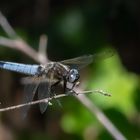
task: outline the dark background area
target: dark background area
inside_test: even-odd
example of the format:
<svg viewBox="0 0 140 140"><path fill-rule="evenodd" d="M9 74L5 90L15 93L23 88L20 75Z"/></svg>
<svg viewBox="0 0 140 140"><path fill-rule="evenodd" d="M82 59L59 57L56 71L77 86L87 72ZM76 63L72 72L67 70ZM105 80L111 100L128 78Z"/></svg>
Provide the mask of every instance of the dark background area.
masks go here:
<svg viewBox="0 0 140 140"><path fill-rule="evenodd" d="M16 28L21 28L26 31L30 37L34 38L38 36L43 33L47 33L50 39L49 43L50 42L54 43L50 46L58 46L55 44L60 43L67 46L71 48L80 47L81 51L85 52L86 45L89 49L94 50L99 47L106 43L111 43L118 51L121 56L122 60L124 64L128 69L133 71L139 73L139 52L140 20L139 21L140 14L139 5L140 2L136 0L134 1L128 0L130 1L121 1L117 0L113 1L102 1L104 0L96 1L54 1L56 0L48 1L44 0L28 1L2 1L0 6L1 10L5 15L8 19L11 25ZM64 33L61 26L67 26L65 28L73 25L78 27L73 33ZM69 19L73 17L76 19L75 23L67 23ZM62 39L69 38L69 40L64 42ZM79 39L74 37L74 34L78 36L79 33ZM67 34L68 38L64 35ZM66 23L68 25L62 25ZM72 27L74 31L75 27ZM84 35L80 35L81 32ZM79 52L79 48L77 51ZM71 39L76 38L73 40Z"/></svg>
<svg viewBox="0 0 140 140"><path fill-rule="evenodd" d="M35 49L38 50L38 43L40 35L45 33L48 37L48 44L47 48L48 56L51 60L61 60L71 58L85 54L93 54L104 50L104 48L112 48L116 49L118 54L116 54L118 60L112 61L109 69L115 76L116 69L123 69L126 73L121 75L126 76L123 80L120 73L120 77L113 78L116 80L115 87L108 85L107 87L118 93L117 98L112 99L112 103L107 103L111 101L102 99L92 100L98 103L97 104L128 139L133 139L140 138L140 122L139 115L140 105L139 107L140 97L139 77L140 69L140 7L140 2L137 0L130 0L126 1L122 0L113 0L115 1L107 0L86 0L88 1L80 0L59 0L50 0L52 1L44 0L16 0L12 1L6 0L0 0L0 9L16 32ZM63 109L55 105L48 108L45 114L40 114L39 111L38 106L33 106L25 122L19 117L20 111L17 110L4 113L1 113L0 118L2 123L0 127L0 135L2 134L8 136L7 140L15 139L32 139L37 140L42 139L83 139L87 140L94 139L113 139L97 120L91 116L89 112L75 99L71 97L66 97L66 99L62 99ZM1 78L0 83L0 94L1 102L6 106L20 103L23 91L23 87L20 83L20 79L22 75L1 70L0 75ZM17 51L4 47L0 47L0 59L3 60L23 63L36 63L25 55ZM87 81L87 87L93 87L90 82L96 82L96 77L99 76L101 80L103 75L103 80L97 82L101 83L101 88L106 86L109 80L111 81L111 76L104 78L103 74L104 72L104 65L95 65L95 73L94 74L93 65L84 71L83 77L95 77L95 81L89 78L89 84ZM127 88L134 90L126 90L126 94L122 95L118 94L123 92L119 86L120 82L124 82ZM1 36L6 36L1 27L0 32ZM122 103L121 108L116 104L120 102ZM112 104L105 108L104 108L104 104ZM127 105L122 104L128 100ZM132 93L132 94L127 94L128 91ZM1 138L0 140L6 140ZM129 98L126 97L130 95ZM101 96L100 98L105 98Z"/></svg>

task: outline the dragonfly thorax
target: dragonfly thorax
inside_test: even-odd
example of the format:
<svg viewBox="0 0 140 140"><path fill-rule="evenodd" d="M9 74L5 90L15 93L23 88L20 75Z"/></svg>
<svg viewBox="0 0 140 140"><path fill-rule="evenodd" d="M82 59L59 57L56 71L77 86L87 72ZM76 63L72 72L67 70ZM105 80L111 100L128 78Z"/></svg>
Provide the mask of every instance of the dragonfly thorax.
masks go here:
<svg viewBox="0 0 140 140"><path fill-rule="evenodd" d="M74 83L78 80L80 76L79 73L77 69L71 69L68 74L67 77L68 82L73 83Z"/></svg>
<svg viewBox="0 0 140 140"><path fill-rule="evenodd" d="M64 79L68 82L70 83L74 83L78 81L79 77L80 77L79 72L78 70L73 68L74 69L69 69L71 68L67 66L60 63L55 62L51 62L45 66L44 65L40 65L40 68L38 70L39 75L43 75L47 77L51 77L52 74L53 76L53 78L60 80Z"/></svg>

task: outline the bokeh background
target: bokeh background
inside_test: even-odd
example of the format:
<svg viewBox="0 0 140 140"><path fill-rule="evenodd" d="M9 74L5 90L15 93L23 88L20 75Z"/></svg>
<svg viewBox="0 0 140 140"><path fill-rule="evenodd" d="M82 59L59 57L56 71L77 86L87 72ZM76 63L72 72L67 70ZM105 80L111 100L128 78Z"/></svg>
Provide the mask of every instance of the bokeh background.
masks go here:
<svg viewBox="0 0 140 140"><path fill-rule="evenodd" d="M140 67L140 8L140 2L136 0L112 0L114 1L106 0L58 0L12 0L0 0L0 9L16 32L35 49L37 50L40 35L45 34L48 36L47 54L50 59L57 61L74 57L86 54L93 54L97 52L101 52L105 49L111 48L116 49L116 53L111 57L104 61L100 61L92 64L84 70L81 75L82 83L86 89L102 89L112 94L112 97L108 98L97 94L88 95L91 100L105 113L112 122L122 133L129 140L140 139L140 104L140 83L139 79ZM0 113L0 140L61 140L79 140L109 140L113 139L112 137L97 119L77 100L73 97L66 97L61 100L62 108L55 104L49 107L45 113L41 114L39 111L38 105L32 106L32 107L26 119L22 120L20 113L20 109L8 112ZM1 108L21 103L23 92L23 85L19 82L23 75L3 70L0 70L0 96ZM0 60L10 61L24 63L37 63L26 55L16 50L11 49L4 46L0 46ZM2 28L0 28L0 35L6 37L7 37Z"/></svg>

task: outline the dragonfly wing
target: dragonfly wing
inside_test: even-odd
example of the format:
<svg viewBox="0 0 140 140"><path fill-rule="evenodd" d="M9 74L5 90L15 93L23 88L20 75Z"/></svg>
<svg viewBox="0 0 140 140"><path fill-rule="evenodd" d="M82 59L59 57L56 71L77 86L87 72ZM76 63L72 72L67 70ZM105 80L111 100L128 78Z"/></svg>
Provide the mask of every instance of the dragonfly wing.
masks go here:
<svg viewBox="0 0 140 140"><path fill-rule="evenodd" d="M74 58L62 61L60 62L66 65L68 65L73 68L80 69L90 64L91 62L92 64L93 59L93 55L85 55L83 56Z"/></svg>
<svg viewBox="0 0 140 140"><path fill-rule="evenodd" d="M46 93L48 93L48 83L47 82L44 82L40 83L40 84L38 88L38 98L39 100L44 99L50 97L50 95ZM43 114L46 110L49 102L47 103L40 103L39 105L41 113Z"/></svg>
<svg viewBox="0 0 140 140"><path fill-rule="evenodd" d="M24 104L27 103L31 102L33 99L35 95L36 91L38 87L38 84L29 84L25 85L23 98L23 102ZM22 115L24 119L27 115L28 109L29 111L30 106L26 106L22 108L22 112L23 114Z"/></svg>
<svg viewBox="0 0 140 140"><path fill-rule="evenodd" d="M30 77L25 77L21 78L21 83L25 85L32 84L39 84L41 82L47 82L42 80L46 80L41 77L36 76L32 77L28 76Z"/></svg>
<svg viewBox="0 0 140 140"><path fill-rule="evenodd" d="M25 85L23 99L23 103L28 103L32 101L34 97L38 87L40 83L39 78L35 76L33 77L25 77L21 80L22 84L24 84ZM22 111L23 115L24 119L25 118L30 107L31 106L27 106L23 107Z"/></svg>
<svg viewBox="0 0 140 140"><path fill-rule="evenodd" d="M62 61L60 62L66 65L68 65L73 68L79 69L83 69L82 68L87 66L88 65L93 62L97 62L97 61L105 59L110 57L113 56L114 52L113 50L106 50L106 51L92 55L86 55L79 57L77 57L75 58Z"/></svg>
<svg viewBox="0 0 140 140"><path fill-rule="evenodd" d="M49 76L49 77L42 78L41 81L44 81L40 83L42 84L39 85L38 92L38 97L39 101L41 99L49 98L50 96L54 96L52 95L51 94L51 87L53 83L54 85L54 73L52 72ZM46 110L49 102L45 103L40 103L39 106L40 104L40 109L41 113L44 113Z"/></svg>

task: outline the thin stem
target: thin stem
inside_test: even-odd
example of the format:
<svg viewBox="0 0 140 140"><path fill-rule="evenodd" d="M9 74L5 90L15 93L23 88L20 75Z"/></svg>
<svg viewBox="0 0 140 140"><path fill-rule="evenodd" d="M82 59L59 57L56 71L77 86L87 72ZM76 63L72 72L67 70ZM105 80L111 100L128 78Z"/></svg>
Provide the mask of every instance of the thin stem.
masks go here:
<svg viewBox="0 0 140 140"><path fill-rule="evenodd" d="M62 94L56 95L52 97L43 99L30 102L22 104L12 106L4 108L1 108L0 111L1 112L12 110L21 108L25 106L35 105L36 104L43 103L47 103L53 99L61 98L69 95L76 95L83 94L92 93L92 91L82 91L78 93L77 93L74 91L66 94Z"/></svg>
<svg viewBox="0 0 140 140"><path fill-rule="evenodd" d="M10 38L16 37L17 39L17 34L16 33L9 23L8 22L4 15L0 12L0 25L1 25L3 29Z"/></svg>
<svg viewBox="0 0 140 140"><path fill-rule="evenodd" d="M54 98L60 98L66 96L66 94L60 94L62 95L58 95L52 98L47 98L40 100L30 102L23 104L21 104L17 105L4 108L0 109L0 112L8 111L11 110L18 109L23 107L37 104L42 103L47 103Z"/></svg>
<svg viewBox="0 0 140 140"><path fill-rule="evenodd" d="M9 39L4 37L0 37L0 45L2 45L8 47L12 49L15 49L20 51L28 56L34 60L39 63L40 63L44 62L43 63L47 62L47 58L46 60L45 56L42 56L45 58L41 60L39 59L40 55L40 54L33 49L31 49L33 48L26 43L26 42L21 39L15 39L17 40ZM43 60L45 61L42 61Z"/></svg>

